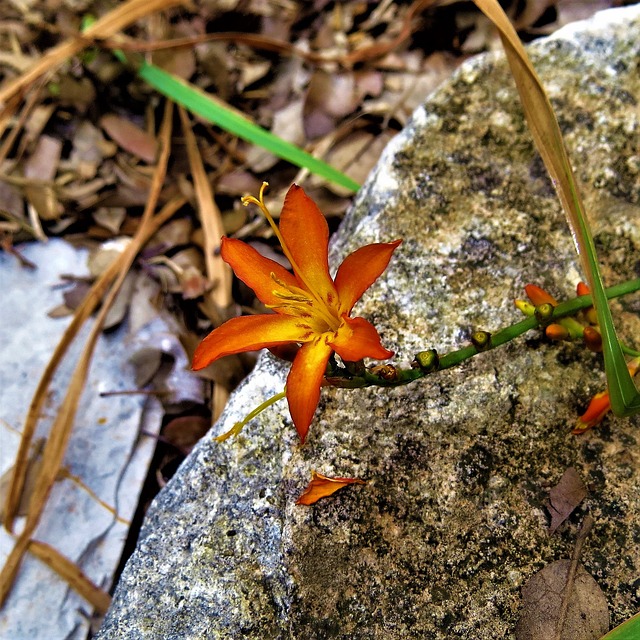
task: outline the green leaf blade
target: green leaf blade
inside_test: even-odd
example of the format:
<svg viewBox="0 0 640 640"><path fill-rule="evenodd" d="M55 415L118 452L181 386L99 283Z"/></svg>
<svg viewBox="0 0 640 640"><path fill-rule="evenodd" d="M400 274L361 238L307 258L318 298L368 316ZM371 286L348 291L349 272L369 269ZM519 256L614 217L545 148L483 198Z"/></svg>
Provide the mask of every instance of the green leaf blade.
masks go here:
<svg viewBox="0 0 640 640"><path fill-rule="evenodd" d="M345 188L355 192L360 188L359 184L338 170L301 149L253 123L240 113L234 110L200 89L152 64L143 62L137 70L138 75L158 91L195 114L241 138L266 149L275 155Z"/></svg>

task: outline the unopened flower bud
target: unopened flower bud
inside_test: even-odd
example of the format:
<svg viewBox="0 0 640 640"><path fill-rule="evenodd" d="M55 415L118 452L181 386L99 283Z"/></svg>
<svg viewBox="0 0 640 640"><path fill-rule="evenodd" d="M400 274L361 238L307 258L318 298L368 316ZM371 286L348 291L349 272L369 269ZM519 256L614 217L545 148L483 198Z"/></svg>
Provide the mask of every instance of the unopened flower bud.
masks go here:
<svg viewBox="0 0 640 640"><path fill-rule="evenodd" d="M559 324L554 323L547 326L545 330L545 334L549 339L558 341L562 340L566 340L570 338L569 332L566 328Z"/></svg>
<svg viewBox="0 0 640 640"><path fill-rule="evenodd" d="M488 331L480 330L473 333L471 337L471 341L479 353L480 352L485 351L491 348L491 335Z"/></svg>
<svg viewBox="0 0 640 640"><path fill-rule="evenodd" d="M425 373L429 373L438 369L439 365L439 357L437 351L433 349L418 352L415 357L414 363L419 369Z"/></svg>
<svg viewBox="0 0 640 640"><path fill-rule="evenodd" d="M602 343L602 337L600 333L596 328L590 326L584 327L583 338L586 347L590 350L597 353L602 352L603 348Z"/></svg>

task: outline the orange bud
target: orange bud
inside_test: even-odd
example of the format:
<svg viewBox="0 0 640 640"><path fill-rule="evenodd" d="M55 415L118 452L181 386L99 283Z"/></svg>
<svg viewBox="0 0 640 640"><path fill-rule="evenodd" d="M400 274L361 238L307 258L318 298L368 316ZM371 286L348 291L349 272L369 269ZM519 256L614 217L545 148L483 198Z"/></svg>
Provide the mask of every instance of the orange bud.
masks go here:
<svg viewBox="0 0 640 640"><path fill-rule="evenodd" d="M580 296L587 295L591 293L590 289L587 284L583 282L579 282L576 287L577 295Z"/></svg>
<svg viewBox="0 0 640 640"><path fill-rule="evenodd" d="M587 325L584 329L583 336L584 342L586 347L590 350L597 353L602 352L603 347L602 344L602 337L599 331L595 328Z"/></svg>
<svg viewBox="0 0 640 640"><path fill-rule="evenodd" d="M546 327L545 333L548 338L552 340L565 340L570 337L569 332L566 328L559 324L554 323Z"/></svg>
<svg viewBox="0 0 640 640"><path fill-rule="evenodd" d="M533 304L537 306L547 303L555 306L558 304L557 300L544 290L536 285L530 284L525 286L525 291L527 295Z"/></svg>

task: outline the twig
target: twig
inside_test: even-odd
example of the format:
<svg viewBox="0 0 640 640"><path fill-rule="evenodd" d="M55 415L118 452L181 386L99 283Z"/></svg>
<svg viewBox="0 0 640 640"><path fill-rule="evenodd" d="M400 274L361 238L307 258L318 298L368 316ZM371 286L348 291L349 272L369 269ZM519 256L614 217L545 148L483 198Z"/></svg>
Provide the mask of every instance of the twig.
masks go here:
<svg viewBox="0 0 640 640"><path fill-rule="evenodd" d="M572 556L563 593L561 606L558 615L554 636L552 640L561 640L563 628L565 623L573 589L580 556L584 543L594 524L594 518L589 514L587 514L578 533L576 542Z"/></svg>

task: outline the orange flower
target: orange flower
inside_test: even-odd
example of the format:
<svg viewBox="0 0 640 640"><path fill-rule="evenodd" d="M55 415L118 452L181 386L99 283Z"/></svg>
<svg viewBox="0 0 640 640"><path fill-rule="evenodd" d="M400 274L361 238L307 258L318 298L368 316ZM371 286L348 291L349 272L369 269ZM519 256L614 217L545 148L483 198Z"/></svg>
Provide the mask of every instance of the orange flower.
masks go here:
<svg viewBox="0 0 640 640"><path fill-rule="evenodd" d="M328 263L328 226L317 206L298 185L293 185L286 195L278 228L263 202L264 183L259 198L245 197L242 202L257 204L270 222L293 269L293 274L274 261L264 257L244 242L228 238L222 240L221 255L240 279L253 289L259 299L276 313L233 318L214 330L197 347L193 360L193 369L202 369L220 357L241 352L296 343L302 345L295 357L287 379L286 394L292 419L303 443L317 406L321 387L329 358L335 352L345 361L356 362L366 357L378 359L390 358L394 353L382 347L379 336L373 325L363 318L350 318L352 307L386 268L393 252L401 241L367 245L350 254L338 269L335 279L330 278Z"/></svg>

